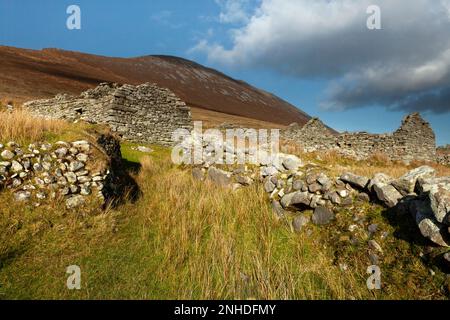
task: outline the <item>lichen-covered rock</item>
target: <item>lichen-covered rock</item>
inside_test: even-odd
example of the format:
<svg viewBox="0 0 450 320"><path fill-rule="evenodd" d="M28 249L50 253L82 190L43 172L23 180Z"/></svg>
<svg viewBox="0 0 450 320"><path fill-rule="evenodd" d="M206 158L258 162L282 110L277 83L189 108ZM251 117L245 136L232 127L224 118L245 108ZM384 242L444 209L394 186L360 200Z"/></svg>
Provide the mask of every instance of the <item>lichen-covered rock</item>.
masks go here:
<svg viewBox="0 0 450 320"><path fill-rule="evenodd" d="M315 193L321 190L322 188L322 186L318 183L313 183L308 186L308 188L311 193Z"/></svg>
<svg viewBox="0 0 450 320"><path fill-rule="evenodd" d="M374 192L373 188L376 184L379 187L389 184L392 179L391 177L383 173L376 173L373 177L369 182L367 186L367 190L371 191L369 192Z"/></svg>
<svg viewBox="0 0 450 320"><path fill-rule="evenodd" d="M422 166L411 171L399 178L391 182L392 186L393 186L404 196L413 193L415 189L416 185L418 179L423 179L430 178L434 177L435 171L434 169L428 166Z"/></svg>
<svg viewBox="0 0 450 320"><path fill-rule="evenodd" d="M307 192L302 192L298 191L296 192L290 193L283 196L281 200L281 205L285 208L291 207L295 205L304 205L309 206L310 202L310 200Z"/></svg>
<svg viewBox="0 0 450 320"><path fill-rule="evenodd" d="M262 167L260 171L260 173L262 177L273 176L279 173L278 169L273 166L268 166L266 167Z"/></svg>
<svg viewBox="0 0 450 320"><path fill-rule="evenodd" d="M264 183L264 190L268 193L269 193L273 192L276 187L276 186L272 181L271 179L266 179L266 181Z"/></svg>
<svg viewBox="0 0 450 320"><path fill-rule="evenodd" d="M344 182L348 183L357 188L362 190L365 189L369 182L369 180L367 177L356 175L352 173L347 173L349 172L345 173L340 176L340 180L342 180Z"/></svg>
<svg viewBox="0 0 450 320"><path fill-rule="evenodd" d="M337 205L340 205L342 201L341 198L337 192L333 192L329 195L329 199L333 204Z"/></svg>
<svg viewBox="0 0 450 320"><path fill-rule="evenodd" d="M298 233L302 231L302 230L310 221L310 217L304 214L300 214L293 219L292 224L294 231Z"/></svg>
<svg viewBox="0 0 450 320"><path fill-rule="evenodd" d="M315 209L312 218L313 223L317 225L325 225L330 223L335 217L334 213L329 209L325 207L320 206Z"/></svg>
<svg viewBox="0 0 450 320"><path fill-rule="evenodd" d="M282 155L281 160L283 165L285 169L290 170L296 170L301 166L303 165L301 159L294 155Z"/></svg>
<svg viewBox="0 0 450 320"><path fill-rule="evenodd" d="M303 188L305 185L305 183L301 180L295 180L292 185L292 188L296 191L304 191Z"/></svg>
<svg viewBox="0 0 450 320"><path fill-rule="evenodd" d="M68 153L68 149L64 147L62 147L55 150L55 155L56 153L57 158L61 159L65 157Z"/></svg>
<svg viewBox="0 0 450 320"><path fill-rule="evenodd" d="M428 200L416 200L411 203L410 210L421 233L424 237L441 246L445 247L449 246L449 242L444 238L448 237L445 234L445 227L435 220Z"/></svg>
<svg viewBox="0 0 450 320"><path fill-rule="evenodd" d="M14 173L18 173L24 170L23 166L18 161L14 160L11 165L11 169Z"/></svg>
<svg viewBox="0 0 450 320"><path fill-rule="evenodd" d="M85 198L81 195L77 195L75 196L69 197L66 201L66 208L69 209L74 209L79 207L85 204L86 202Z"/></svg>
<svg viewBox="0 0 450 320"><path fill-rule="evenodd" d="M14 158L15 154L9 150L3 150L0 154L1 157L5 160L10 160Z"/></svg>
<svg viewBox="0 0 450 320"><path fill-rule="evenodd" d="M364 202L368 202L370 201L370 197L367 193L363 192L362 192L357 195L357 199Z"/></svg>
<svg viewBox="0 0 450 320"><path fill-rule="evenodd" d="M450 226L450 184L437 184L432 186L429 192L429 197L431 205L431 208L433 212L434 216L438 222L443 223Z"/></svg>
<svg viewBox="0 0 450 320"><path fill-rule="evenodd" d="M402 196L392 185L388 185L382 186L374 185L374 187L373 188L376 194L378 199L382 202L388 207L391 208L396 206L398 202L402 197Z"/></svg>
<svg viewBox="0 0 450 320"><path fill-rule="evenodd" d="M236 178L236 182L240 184L240 185L247 186L251 185L253 182L253 181L250 177L243 175L237 175Z"/></svg>
<svg viewBox="0 0 450 320"><path fill-rule="evenodd" d="M425 179L419 178L417 182L416 188L418 193L422 196L426 196L434 185L450 185L450 177L440 177L438 178L429 178Z"/></svg>
<svg viewBox="0 0 450 320"><path fill-rule="evenodd" d="M231 183L231 172L228 172L214 167L210 167L207 172L208 178L211 181L215 184L221 186L229 186Z"/></svg>
<svg viewBox="0 0 450 320"><path fill-rule="evenodd" d="M278 218L283 218L285 216L286 212L283 208L279 201L275 200L273 200L272 203L272 209L274 213L275 213Z"/></svg>
<svg viewBox="0 0 450 320"><path fill-rule="evenodd" d="M79 170L84 168L85 166L85 164L79 161L71 161L69 165L69 169L71 172L75 172Z"/></svg>
<svg viewBox="0 0 450 320"><path fill-rule="evenodd" d="M96 151L92 152L91 143L83 140L77 141L71 144L67 142L58 142L54 144L46 143L31 144L23 149L13 142L8 143L8 148L14 148L13 157L8 161L0 161L0 190L11 190L15 201L26 201L30 199L38 200L34 205L39 206L46 204L48 200L53 201L57 195L64 197L74 196L89 197L95 190L98 195L100 191L104 201L120 198L120 195L127 194L125 189L135 191L130 183L127 187L124 180L118 176L129 176L124 170L116 169L121 166L122 160L119 141L113 136L106 134L98 134L99 140L94 143ZM90 172L93 166L103 168L95 173ZM90 133L90 138L94 138L97 134L93 129ZM109 144L114 144L114 150L109 150ZM78 155L78 161L75 155Z"/></svg>

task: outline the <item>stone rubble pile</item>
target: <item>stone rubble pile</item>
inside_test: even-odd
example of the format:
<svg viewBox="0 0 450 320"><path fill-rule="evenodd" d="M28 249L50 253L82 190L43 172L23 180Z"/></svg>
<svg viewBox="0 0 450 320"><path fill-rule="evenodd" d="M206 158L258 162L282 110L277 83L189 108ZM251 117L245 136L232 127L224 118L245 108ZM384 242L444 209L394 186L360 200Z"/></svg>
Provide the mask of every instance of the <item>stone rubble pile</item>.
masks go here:
<svg viewBox="0 0 450 320"><path fill-rule="evenodd" d="M437 163L442 164L440 165L450 166L450 154L438 154L437 157Z"/></svg>
<svg viewBox="0 0 450 320"><path fill-rule="evenodd" d="M91 171L91 164L97 160L92 157L92 148L89 142L83 140L70 143L61 141L52 144L48 143L33 144L23 147L12 141L4 145L0 143L0 189L12 190L15 201L30 201L36 206L43 204L46 200L60 198L64 199L67 208L72 209L84 204L88 196L95 196L104 202L103 190L109 171Z"/></svg>
<svg viewBox="0 0 450 320"><path fill-rule="evenodd" d="M200 180L207 179L218 185L231 187L235 190L255 183L262 183L264 189L269 196L274 212L282 218L287 212L295 212L300 213L306 210L313 210L312 223L319 225L329 224L334 218L334 211L339 207L351 206L356 201L375 201L392 210L407 210L415 220L422 235L440 246L450 246L450 177L436 178L434 168L423 166L413 170L398 179L394 179L382 173L375 174L371 179L365 177L346 172L337 177L330 177L317 166L311 163L307 164L294 155L280 153L272 156L263 155L256 165L238 165L226 170L220 168L214 164L215 158L214 150L217 146L203 142L205 160L192 169L193 178ZM310 221L307 216L301 215L294 219L293 224L294 230L299 230ZM236 152L225 143L223 149L223 159L236 157Z"/></svg>

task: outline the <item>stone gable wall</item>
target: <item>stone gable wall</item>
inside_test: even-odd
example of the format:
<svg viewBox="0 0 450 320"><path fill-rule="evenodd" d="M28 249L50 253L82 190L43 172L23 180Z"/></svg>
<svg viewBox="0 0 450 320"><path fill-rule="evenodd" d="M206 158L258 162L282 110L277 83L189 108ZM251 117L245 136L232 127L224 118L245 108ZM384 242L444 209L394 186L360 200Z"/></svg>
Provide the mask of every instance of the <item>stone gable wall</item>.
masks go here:
<svg viewBox="0 0 450 320"><path fill-rule="evenodd" d="M26 103L24 107L28 109L34 114L41 117L63 119L71 121L82 120L92 123L108 124L112 130L128 140L165 145L172 145L172 133L177 129L181 128L192 129L192 121L190 108L173 93L168 89L159 87L153 84L144 84L136 86L128 85L108 84L104 83L93 89L88 90L77 97L66 95L59 95L52 99L34 101Z"/></svg>
<svg viewBox="0 0 450 320"><path fill-rule="evenodd" d="M415 160L432 161L436 161L436 146L435 135L429 124L416 112L405 117L400 128L393 133L387 134L372 134L364 132L334 134L317 118L311 119L305 126L301 127L296 124L291 125L282 133L285 139L294 141L300 144L307 152L318 151L336 150L341 154L354 157L358 159L365 159L376 153L385 153L390 159L408 162Z"/></svg>

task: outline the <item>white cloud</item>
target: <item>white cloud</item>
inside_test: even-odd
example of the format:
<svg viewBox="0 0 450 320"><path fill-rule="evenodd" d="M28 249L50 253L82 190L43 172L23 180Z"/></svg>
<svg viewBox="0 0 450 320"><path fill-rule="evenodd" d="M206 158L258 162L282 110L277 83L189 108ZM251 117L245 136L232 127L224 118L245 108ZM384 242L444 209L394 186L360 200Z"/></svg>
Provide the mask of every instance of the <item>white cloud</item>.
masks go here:
<svg viewBox="0 0 450 320"><path fill-rule="evenodd" d="M328 99L321 105L326 108L343 109L375 104L382 104L389 108L418 109L446 112L450 111L450 63L450 0L314 0L263 0L241 28L234 29L232 33L232 45L229 49L218 43L211 43L205 40L199 42L194 50L204 52L211 61L241 67L263 67L303 78L320 78L333 80L328 92ZM367 15L366 8L374 4L381 6L382 30L368 30L366 26ZM239 9L233 10L221 20L240 20ZM239 3L243 1L229 1Z"/></svg>
<svg viewBox="0 0 450 320"><path fill-rule="evenodd" d="M250 13L248 12L252 5L255 0L215 0L217 4L221 7L221 12L219 16L219 21L222 23L228 23L235 24L244 23L248 23Z"/></svg>
<svg viewBox="0 0 450 320"><path fill-rule="evenodd" d="M164 10L155 13L150 16L150 19L154 22L165 27L168 27L174 29L178 29L184 26L182 25L184 24L173 22L176 20L173 15L173 12L168 10Z"/></svg>

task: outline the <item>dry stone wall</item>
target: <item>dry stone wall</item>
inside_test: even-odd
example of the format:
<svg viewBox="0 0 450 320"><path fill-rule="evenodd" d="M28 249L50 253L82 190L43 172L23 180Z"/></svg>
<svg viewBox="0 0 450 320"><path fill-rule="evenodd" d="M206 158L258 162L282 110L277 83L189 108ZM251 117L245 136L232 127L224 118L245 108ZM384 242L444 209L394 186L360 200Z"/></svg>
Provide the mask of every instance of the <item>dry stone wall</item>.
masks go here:
<svg viewBox="0 0 450 320"><path fill-rule="evenodd" d="M408 219L406 214L410 214L422 236L428 239L433 243L443 247L450 247L450 177L436 177L435 169L429 166L421 166L396 179L382 173L377 173L371 178L357 175L351 172L342 172L339 177L329 175L325 170L313 162L305 163L295 155L280 153L261 157L258 164L250 166L244 165L224 165L212 164L206 159L200 164L193 166L192 173L195 180L207 180L219 186L231 188L235 191L254 184L262 185L272 204L273 211L280 218L284 218L288 214L294 214L293 229L299 232L310 219L306 211L313 211L311 219L314 224L321 225L330 224L336 218L335 214L343 207L359 206L364 202L378 203L394 214L404 216ZM223 159L239 154L225 142L223 146ZM206 143L203 150L208 154L213 144ZM379 246L371 240L368 246Z"/></svg>
<svg viewBox="0 0 450 320"><path fill-rule="evenodd" d="M71 121L82 120L92 123L108 124L113 132L120 134L124 139L135 141L165 145L172 145L172 132L180 128L191 129L192 123L190 108L173 93L168 89L159 87L154 84L144 84L136 86L103 83L96 88L84 92L79 96L59 95L52 99L34 101L26 103L24 107L28 109L35 115L50 118L65 119Z"/></svg>
<svg viewBox="0 0 450 320"><path fill-rule="evenodd" d="M115 136L103 133L88 134L91 141L81 140L71 142L59 141L55 143L37 142L26 146L22 146L12 140L5 144L0 143L0 190L10 190L15 200L30 203L35 206L47 205L52 203L56 200L64 200L68 209L73 209L95 200L104 207L117 204L126 199L139 197L139 189L136 183L123 167L119 140Z"/></svg>
<svg viewBox="0 0 450 320"><path fill-rule="evenodd" d="M336 150L341 154L354 157L358 159L365 159L376 153L384 153L393 160L398 160L408 162L415 160L436 161L436 146L435 135L429 124L416 112L405 117L400 128L394 132L389 134L372 134L365 132L347 133L335 134L329 129L317 118L311 119L305 126L301 127L297 124L292 124L283 132L283 137L288 140L292 140L300 144L307 152L318 151Z"/></svg>

